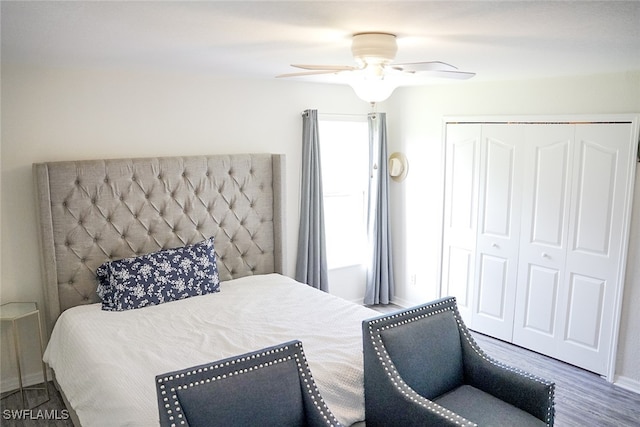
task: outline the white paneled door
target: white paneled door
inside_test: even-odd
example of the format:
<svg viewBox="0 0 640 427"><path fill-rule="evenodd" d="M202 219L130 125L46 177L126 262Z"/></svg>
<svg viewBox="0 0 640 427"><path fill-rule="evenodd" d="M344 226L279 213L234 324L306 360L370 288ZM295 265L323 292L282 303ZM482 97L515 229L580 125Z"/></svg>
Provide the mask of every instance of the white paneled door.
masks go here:
<svg viewBox="0 0 640 427"><path fill-rule="evenodd" d="M465 320L472 329L520 345L612 378L626 258L638 127L637 118L632 120L606 121L600 123L550 122L447 124L446 155L445 215L443 249L443 294L457 295Z"/></svg>
<svg viewBox="0 0 640 427"><path fill-rule="evenodd" d="M524 143L523 152L525 160L523 169L524 177L522 191L522 222L519 252L518 283L520 284L516 302L516 311L513 335L514 342L545 354L557 356L563 309L561 300L564 293L566 255L569 230L575 126L570 124L529 126Z"/></svg>
<svg viewBox="0 0 640 427"><path fill-rule="evenodd" d="M525 127L521 125L494 124L482 126L481 139L478 222L476 248L476 272L472 318L473 328L503 340L511 340L516 292L518 254L520 227L520 217L522 166L523 157L521 153Z"/></svg>
<svg viewBox="0 0 640 427"><path fill-rule="evenodd" d="M451 190L446 192L444 204L442 294L456 296L458 308L465 322L471 325L471 303L474 290L475 270L475 258L478 190L478 169L480 150L480 125L453 126L447 129L446 160L446 177L447 187Z"/></svg>

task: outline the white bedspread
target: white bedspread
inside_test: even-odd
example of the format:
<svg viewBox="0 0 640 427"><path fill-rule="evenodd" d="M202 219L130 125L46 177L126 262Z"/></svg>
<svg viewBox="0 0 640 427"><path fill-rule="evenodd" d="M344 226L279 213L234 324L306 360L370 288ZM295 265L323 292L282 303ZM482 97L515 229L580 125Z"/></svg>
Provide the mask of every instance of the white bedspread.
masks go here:
<svg viewBox="0 0 640 427"><path fill-rule="evenodd" d="M377 312L316 290L281 275L272 274L242 278L221 283L221 292L124 312L103 312L98 304L76 307L65 311L57 322L43 358L54 370L58 381L84 427L99 426L157 426L159 421L156 399L155 375L209 362L297 339L302 341L311 371L327 404L339 421L347 425L364 419L364 406L361 320L375 316Z"/></svg>

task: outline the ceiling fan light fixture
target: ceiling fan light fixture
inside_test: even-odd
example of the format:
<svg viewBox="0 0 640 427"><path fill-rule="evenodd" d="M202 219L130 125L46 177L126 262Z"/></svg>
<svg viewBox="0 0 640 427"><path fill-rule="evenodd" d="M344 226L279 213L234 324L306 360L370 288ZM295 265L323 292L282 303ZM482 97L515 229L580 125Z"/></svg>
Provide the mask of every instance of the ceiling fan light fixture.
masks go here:
<svg viewBox="0 0 640 427"><path fill-rule="evenodd" d="M361 79L359 80L355 80L349 83L352 88L358 97L366 102L373 103L381 102L389 98L397 86L392 82L386 79Z"/></svg>

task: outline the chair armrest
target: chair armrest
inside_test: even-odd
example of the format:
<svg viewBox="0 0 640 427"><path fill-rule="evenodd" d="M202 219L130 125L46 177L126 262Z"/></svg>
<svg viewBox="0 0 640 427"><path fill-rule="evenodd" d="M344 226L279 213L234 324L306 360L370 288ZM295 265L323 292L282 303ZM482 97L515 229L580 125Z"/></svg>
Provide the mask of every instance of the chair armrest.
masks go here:
<svg viewBox="0 0 640 427"><path fill-rule="evenodd" d="M317 398L310 393L303 393L303 397L305 409L305 427L344 427L335 417L319 394L315 385L312 386L318 394Z"/></svg>
<svg viewBox="0 0 640 427"><path fill-rule="evenodd" d="M470 336L468 333L461 336L463 348L465 382L531 414L552 427L554 419L554 400L555 384L546 380L521 370L506 365L490 357L482 351Z"/></svg>
<svg viewBox="0 0 640 427"><path fill-rule="evenodd" d="M430 425L468 427L477 425L430 400L420 395L403 381L380 340L380 336L368 328L366 320L363 325L364 375L365 401L365 419L367 427L398 425L405 427Z"/></svg>

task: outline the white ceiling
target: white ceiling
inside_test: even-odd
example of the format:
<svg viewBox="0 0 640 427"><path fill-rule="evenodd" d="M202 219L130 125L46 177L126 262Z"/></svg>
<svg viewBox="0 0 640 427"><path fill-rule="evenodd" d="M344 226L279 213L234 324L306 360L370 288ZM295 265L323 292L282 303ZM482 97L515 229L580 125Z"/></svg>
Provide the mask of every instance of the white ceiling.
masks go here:
<svg viewBox="0 0 640 427"><path fill-rule="evenodd" d="M273 79L276 74L292 72L291 63L354 65L350 50L351 35L358 32L375 31L390 32L399 36L397 62L440 60L477 73L475 80L521 79L640 70L640 1L280 1L148 1L136 2L104 1L43 1L1 2L2 62L56 67L147 68L208 73L214 75ZM335 75L303 79L311 81L334 81Z"/></svg>

